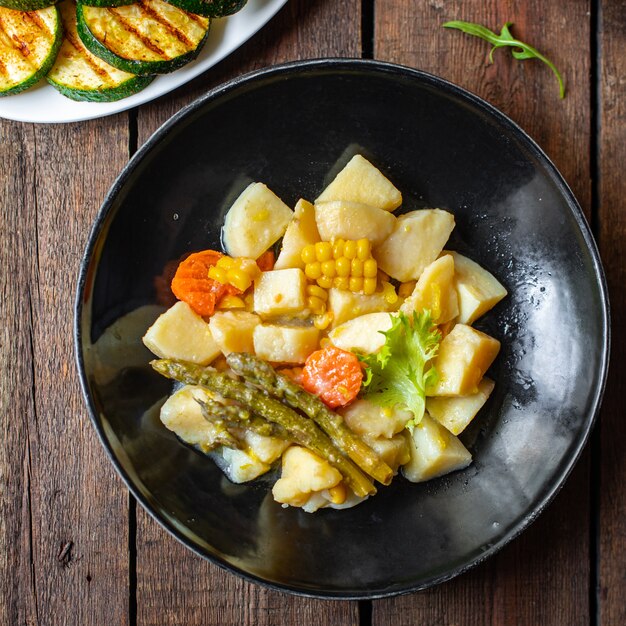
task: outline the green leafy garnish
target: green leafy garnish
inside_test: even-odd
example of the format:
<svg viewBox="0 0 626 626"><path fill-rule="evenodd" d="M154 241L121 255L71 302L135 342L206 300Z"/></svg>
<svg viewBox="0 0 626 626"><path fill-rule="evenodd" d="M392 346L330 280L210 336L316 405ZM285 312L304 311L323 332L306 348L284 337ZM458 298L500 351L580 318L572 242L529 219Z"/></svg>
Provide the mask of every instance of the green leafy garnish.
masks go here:
<svg viewBox="0 0 626 626"><path fill-rule="evenodd" d="M392 316L392 327L387 331L381 331L385 336L385 345L376 353L359 357L366 366L366 378L363 384L363 395L380 406L393 407L399 404L413 413L413 417L405 426L411 430L422 420L425 410L425 399L426 389L437 382L438 376L435 368L428 362L436 356L441 338L441 334L433 324L430 310L419 313L414 312L412 318L402 313Z"/></svg>
<svg viewBox="0 0 626 626"><path fill-rule="evenodd" d="M468 34L481 38L492 44L492 48L489 55L490 62L493 62L493 53L497 48L508 47L512 48L511 52L514 58L518 60L523 60L532 58L536 58L542 61L550 68L557 78L559 85L560 97L564 99L565 95L564 82L561 75L552 62L531 46L514 38L510 32L511 22L505 23L499 35L485 27L481 25L469 22L461 21L450 21L443 24L443 27L458 29Z"/></svg>

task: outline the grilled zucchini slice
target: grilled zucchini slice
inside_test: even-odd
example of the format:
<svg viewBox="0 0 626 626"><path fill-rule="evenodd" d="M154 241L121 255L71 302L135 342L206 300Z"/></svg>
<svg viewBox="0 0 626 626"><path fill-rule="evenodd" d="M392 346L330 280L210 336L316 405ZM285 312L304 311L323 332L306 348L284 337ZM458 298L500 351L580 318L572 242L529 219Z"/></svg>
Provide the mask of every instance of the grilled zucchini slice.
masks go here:
<svg viewBox="0 0 626 626"><path fill-rule="evenodd" d="M60 15L56 7L52 6L36 11L19 11L0 7L0 96L12 95L25 90L36 83L48 72L54 61L62 42L62 27Z"/></svg>
<svg viewBox="0 0 626 626"><path fill-rule="evenodd" d="M56 4L57 0L0 0L0 7L12 9L19 11L33 11L45 8Z"/></svg>
<svg viewBox="0 0 626 626"><path fill-rule="evenodd" d="M171 4L192 13L204 16L217 18L231 15L241 10L246 4L248 0L166 0ZM93 4L93 2L99 0L88 0L90 1L83 4Z"/></svg>
<svg viewBox="0 0 626 626"><path fill-rule="evenodd" d="M47 77L48 82L61 93L71 99L81 101L106 102L115 101L134 94L143 89L153 80L154 76L138 76L123 71L111 66L87 50L77 34L75 3L71 0L66 0L59 6L65 32L65 38L56 60Z"/></svg>
<svg viewBox="0 0 626 626"><path fill-rule="evenodd" d="M133 3L137 0L83 0L83 4L87 6L102 7L115 7L128 5ZM0 0L1 3L4 0Z"/></svg>
<svg viewBox="0 0 626 626"><path fill-rule="evenodd" d="M158 74L171 72L186 64L198 55L208 36L211 18L189 13L161 0L141 0L135 4L113 8L102 8L86 6L79 3L77 7L77 26L79 35L84 44L92 53L119 69L137 74Z"/></svg>

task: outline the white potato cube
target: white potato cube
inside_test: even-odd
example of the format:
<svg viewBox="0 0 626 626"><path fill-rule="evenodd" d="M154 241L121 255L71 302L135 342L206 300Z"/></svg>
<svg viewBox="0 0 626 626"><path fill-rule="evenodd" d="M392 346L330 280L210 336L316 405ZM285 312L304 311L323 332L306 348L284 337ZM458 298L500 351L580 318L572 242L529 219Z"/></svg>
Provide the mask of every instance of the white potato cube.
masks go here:
<svg viewBox="0 0 626 626"><path fill-rule="evenodd" d="M494 388L495 382L485 376L480 383L477 392L468 396L446 397L429 397L426 401L426 408L430 415L450 431L454 436L460 434L468 425L486 402Z"/></svg>
<svg viewBox="0 0 626 626"><path fill-rule="evenodd" d="M216 311L210 319L209 327L212 335L221 352L226 356L232 352L245 352L254 353L253 336L254 328L261 323L259 316L245 311Z"/></svg>
<svg viewBox="0 0 626 626"><path fill-rule="evenodd" d="M320 195L315 203L338 200L363 203L381 209L391 211L400 206L402 202L402 197L400 192L378 169L362 156L357 154L346 165Z"/></svg>
<svg viewBox="0 0 626 626"><path fill-rule="evenodd" d="M395 474L400 466L409 462L411 457L410 452L409 434L407 430L390 438L363 436L363 439L381 459L392 469Z"/></svg>
<svg viewBox="0 0 626 626"><path fill-rule="evenodd" d="M274 485L272 491L273 497L277 502L298 507L304 505L312 493L316 493L334 487L342 481L342 475L324 459L309 450L299 446L291 446L283 453L281 478Z"/></svg>
<svg viewBox="0 0 626 626"><path fill-rule="evenodd" d="M272 362L300 364L305 362L307 357L319 347L319 330L312 326L285 326L266 324L260 324L254 330L253 336L254 350L256 355L261 358Z"/></svg>
<svg viewBox="0 0 626 626"><path fill-rule="evenodd" d="M376 352L384 345L385 337L382 333L390 329L392 324L391 314L386 312L377 312L360 316L350 320L334 328L329 334L330 342L337 347L347 351L354 351L366 354L370 354Z"/></svg>
<svg viewBox="0 0 626 626"><path fill-rule="evenodd" d="M426 394L430 396L464 396L477 393L479 384L483 376L498 354L500 347L500 341L467 325L457 324L447 336L441 342L434 364L439 376L438 382Z"/></svg>
<svg viewBox="0 0 626 626"><path fill-rule="evenodd" d="M266 464L271 464L278 459L286 448L290 445L289 442L273 437L258 435L260 434L247 430L244 435L244 439L257 459Z"/></svg>
<svg viewBox="0 0 626 626"><path fill-rule="evenodd" d="M256 259L279 239L284 233L293 216L292 210L265 185L261 183L251 183L235 201L226 215L222 232L224 245L228 254L234 257L244 257Z"/></svg>
<svg viewBox="0 0 626 626"><path fill-rule="evenodd" d="M301 312L305 305L306 276L300 268L289 268L291 269L274 270L261 273L260 277L255 281L253 310L262 317L268 317L284 315L295 315Z"/></svg>
<svg viewBox="0 0 626 626"><path fill-rule="evenodd" d="M426 413L422 420L414 429L410 441L410 460L402 469L403 474L410 482L423 482L466 467L471 463L472 456L459 439Z"/></svg>
<svg viewBox="0 0 626 626"><path fill-rule="evenodd" d="M202 365L206 365L216 358L221 352L210 331L209 326L186 302L179 301L158 318L143 337L143 342L153 353L161 358L169 358L187 361Z"/></svg>
<svg viewBox="0 0 626 626"><path fill-rule="evenodd" d="M413 418L413 413L398 406L393 408L387 407L382 407L367 399L357 399L346 407L336 410L343 418L347 426L358 435L365 435L377 438L379 437L390 438L404 429L407 422Z"/></svg>
<svg viewBox="0 0 626 626"><path fill-rule="evenodd" d="M315 209L312 203L300 198L294 209L294 215L284 235L280 252L274 266L275 270L290 268L299 268L304 269L304 263L301 258L301 254L302 250L305 246L314 244L320 241L320 237L315 218Z"/></svg>
<svg viewBox="0 0 626 626"><path fill-rule="evenodd" d="M244 483L252 480L265 473L270 469L270 465L248 454L242 450L223 447L211 453L211 457L231 482L238 484Z"/></svg>
<svg viewBox="0 0 626 626"><path fill-rule="evenodd" d="M340 238L352 240L367 238L374 247L383 242L388 235L393 231L396 220L395 216L387 211L361 203L344 201L316 202L315 209L316 222L320 236L323 241L330 241Z"/></svg>
<svg viewBox="0 0 626 626"><path fill-rule="evenodd" d="M327 307L333 316L332 326L334 328L349 320L368 313L391 311L397 308L393 305L389 304L383 293L376 293L369 295L354 293L350 291L334 288L328 290L329 295Z"/></svg>
<svg viewBox="0 0 626 626"><path fill-rule="evenodd" d="M457 294L454 284L455 267L453 257L447 254L434 261L425 268L416 284L412 294L405 300L399 310L410 316L415 311L420 312L425 309L430 310L434 324L443 324L455 318L459 312Z"/></svg>
<svg viewBox="0 0 626 626"><path fill-rule="evenodd" d="M439 209L423 209L410 212L398 217L393 231L373 253L378 263L379 268L392 277L403 282L414 280L418 280L424 269L438 257L449 237L454 227L454 215Z"/></svg>
<svg viewBox="0 0 626 626"><path fill-rule="evenodd" d="M454 259L455 265L455 286L458 294L459 306L459 313L458 322L470 325L477 319L489 310L507 295L507 291L503 286L492 274L470 259L455 252L450 252Z"/></svg>

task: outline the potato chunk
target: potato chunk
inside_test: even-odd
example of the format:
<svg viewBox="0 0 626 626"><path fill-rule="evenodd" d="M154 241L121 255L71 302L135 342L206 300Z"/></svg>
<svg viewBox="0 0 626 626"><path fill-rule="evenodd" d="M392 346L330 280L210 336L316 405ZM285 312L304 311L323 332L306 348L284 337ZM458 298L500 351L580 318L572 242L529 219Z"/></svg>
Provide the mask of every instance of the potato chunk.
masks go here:
<svg viewBox="0 0 626 626"><path fill-rule="evenodd" d="M420 312L425 309L430 310L434 324L443 324L455 318L458 314L458 299L454 284L455 267L453 257L449 254L441 257L427 266L422 273L412 293L404 302L399 310L410 316L414 311Z"/></svg>
<svg viewBox="0 0 626 626"><path fill-rule="evenodd" d="M411 457L410 453L409 434L407 430L390 438L363 436L363 439L389 467L391 467L395 474L400 466L409 462Z"/></svg>
<svg viewBox="0 0 626 626"><path fill-rule="evenodd" d="M303 506L312 494L333 488L341 482L342 478L341 474L325 460L305 448L297 446L290 446L283 455L281 478L274 484L272 491L275 501L297 507Z"/></svg>
<svg viewBox="0 0 626 626"><path fill-rule="evenodd" d="M261 183L251 183L235 201L226 215L223 228L223 241L227 252L230 256L256 259L283 235L293 216L292 210L265 185Z"/></svg>
<svg viewBox="0 0 626 626"><path fill-rule="evenodd" d="M347 426L358 435L367 435L375 438L379 437L390 438L404 429L406 424L413 417L413 413L398 406L393 408L382 407L366 399L358 399L343 408L337 410L342 416Z"/></svg>
<svg viewBox="0 0 626 626"><path fill-rule="evenodd" d="M329 338L333 345L344 350L370 354L376 352L384 345L385 337L382 332L390 329L392 322L391 314L386 312L366 314L347 321L333 329L329 334Z"/></svg>
<svg viewBox="0 0 626 626"><path fill-rule="evenodd" d="M439 379L435 386L427 392L429 396L464 396L477 393L479 384L483 376L499 352L501 342L467 325L457 324L447 336L442 340L434 364L439 375Z"/></svg>
<svg viewBox="0 0 626 626"><path fill-rule="evenodd" d="M421 422L414 428L412 436L409 441L410 445L410 460L402 469L403 474L410 482L423 482L466 467L471 463L472 457L460 440L426 413Z"/></svg>
<svg viewBox="0 0 626 626"><path fill-rule="evenodd" d="M349 320L368 313L391 311L395 309L394 305L389 304L383 293L375 293L371 295L357 294L350 291L335 288L331 288L328 292L329 296L328 301L328 310L333 314L333 320L332 324L333 328L338 326Z"/></svg>
<svg viewBox="0 0 626 626"><path fill-rule="evenodd" d="M274 266L275 270L291 268L297 268L304 269L304 264L301 258L301 251L305 246L314 244L320 241L320 237L315 219L315 208L312 204L301 198L295 206L293 218L289 224L283 238L281 250Z"/></svg>
<svg viewBox="0 0 626 626"><path fill-rule="evenodd" d="M455 286L458 294L459 306L459 322L470 325L477 319L489 310L507 295L507 291L503 286L492 274L470 259L455 252L450 252L454 259L455 267Z"/></svg>
<svg viewBox="0 0 626 626"><path fill-rule="evenodd" d="M144 335L143 342L153 353L161 358L170 358L188 361L202 365L206 365L216 358L221 352L212 335L208 324L198 315L191 308L187 303L181 301L174 305L159 317Z"/></svg>
<svg viewBox="0 0 626 626"><path fill-rule="evenodd" d="M212 335L221 352L226 356L232 352L245 352L254 353L253 336L254 328L261 323L259 316L245 311L217 311L211 318L209 326Z"/></svg>
<svg viewBox="0 0 626 626"><path fill-rule="evenodd" d="M375 249L373 254L381 269L395 279L402 281L418 280L424 269L438 257L449 237L455 224L453 215L440 209L423 209L410 212L398 217L393 232Z"/></svg>
<svg viewBox="0 0 626 626"><path fill-rule="evenodd" d="M319 340L319 331L316 327L294 326L285 326L265 324L260 324L254 330L253 336L254 350L256 355L263 359L274 362L299 364L305 362L307 357L318 348Z"/></svg>
<svg viewBox="0 0 626 626"><path fill-rule="evenodd" d="M237 484L248 482L269 471L270 465L248 454L242 450L223 447L213 452L210 455L218 466L230 481Z"/></svg>
<svg viewBox="0 0 626 626"><path fill-rule="evenodd" d="M391 211L400 206L402 202L402 197L400 192L378 169L362 156L356 154L317 198L316 203L339 200L363 203L381 209Z"/></svg>
<svg viewBox="0 0 626 626"><path fill-rule="evenodd" d="M494 388L495 384L491 379L484 377L480 383L477 392L468 396L446 397L429 397L426 401L426 408L430 415L450 431L454 436L460 434L468 425L486 402Z"/></svg>
<svg viewBox="0 0 626 626"><path fill-rule="evenodd" d="M261 273L260 277L255 281L254 294L254 311L264 318L283 315L297 315L305 306L305 300L306 278L304 272L298 268L289 268L291 269L274 270Z"/></svg>
<svg viewBox="0 0 626 626"><path fill-rule="evenodd" d="M373 246L380 245L393 230L396 220L395 216L388 212L362 203L343 201L334 201L316 203L315 208L316 221L320 236L323 241L331 241L338 238L353 240L368 238Z"/></svg>

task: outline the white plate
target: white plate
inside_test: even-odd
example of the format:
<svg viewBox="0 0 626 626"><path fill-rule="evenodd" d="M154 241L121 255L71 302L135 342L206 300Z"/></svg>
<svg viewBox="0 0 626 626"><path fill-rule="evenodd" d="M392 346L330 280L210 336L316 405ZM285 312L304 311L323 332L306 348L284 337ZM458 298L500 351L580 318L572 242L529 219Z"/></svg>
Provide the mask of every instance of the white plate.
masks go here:
<svg viewBox="0 0 626 626"><path fill-rule="evenodd" d="M102 117L132 108L152 100L186 83L217 63L245 42L270 20L288 0L249 0L246 6L239 12L229 17L212 20L211 29L206 45L197 59L171 74L159 76L142 91L134 95L115 102L103 103L76 102L63 96L43 80L39 85L17 95L0 98L0 117L23 122L48 123L60 123L80 121Z"/></svg>

